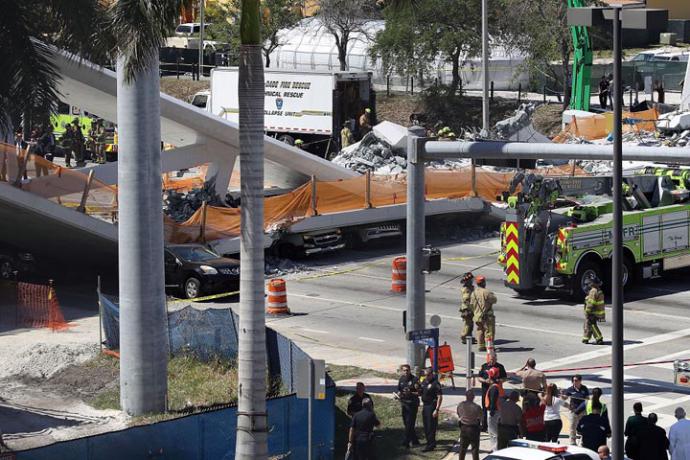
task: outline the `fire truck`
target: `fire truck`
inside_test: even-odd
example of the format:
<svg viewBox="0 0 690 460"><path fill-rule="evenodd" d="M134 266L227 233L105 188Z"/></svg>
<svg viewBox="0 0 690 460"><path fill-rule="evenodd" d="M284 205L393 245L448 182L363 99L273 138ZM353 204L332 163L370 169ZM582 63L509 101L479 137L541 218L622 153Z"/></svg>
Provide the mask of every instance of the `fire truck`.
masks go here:
<svg viewBox="0 0 690 460"><path fill-rule="evenodd" d="M505 223L501 224L499 263L504 267L505 285L523 295L534 295L546 289L565 291L577 298L582 298L586 292L588 280L596 276L605 281L610 279L611 268L613 212L612 177L604 176L543 177L519 173L512 182L510 188L501 198L508 203ZM634 280L660 277L665 271L690 266L689 232L690 228L690 170L677 168L648 168L641 174L625 176L623 180L623 196L619 197L623 207L623 242L624 246L623 287L632 285Z"/></svg>

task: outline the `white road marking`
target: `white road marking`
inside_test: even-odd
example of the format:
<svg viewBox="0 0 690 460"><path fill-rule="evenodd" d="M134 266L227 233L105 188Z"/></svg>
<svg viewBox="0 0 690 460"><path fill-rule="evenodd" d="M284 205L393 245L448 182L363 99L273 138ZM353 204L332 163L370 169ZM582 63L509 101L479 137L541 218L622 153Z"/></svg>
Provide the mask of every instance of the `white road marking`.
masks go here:
<svg viewBox="0 0 690 460"><path fill-rule="evenodd" d="M624 314L631 313L640 314L645 315L668 319L674 320L674 321L678 320L683 321L690 321L690 317L674 315L667 314L647 311L642 310L626 309Z"/></svg>
<svg viewBox="0 0 690 460"><path fill-rule="evenodd" d="M549 369L557 368L561 366L572 367L572 363L580 362L611 355L613 348L607 346L590 352L581 353L545 362L540 364L540 369L544 370ZM680 338L690 336L690 328L657 335L642 339L640 343L624 345L624 352L638 348L652 345Z"/></svg>
<svg viewBox="0 0 690 460"><path fill-rule="evenodd" d="M375 338L365 337L358 337L358 339L366 341L381 343L385 342L385 340Z"/></svg>
<svg viewBox="0 0 690 460"><path fill-rule="evenodd" d="M301 294L292 293L288 295L291 296L306 298L328 302L339 303L352 306L366 308L372 308L380 310L396 312L402 312L406 310L398 308L379 305L363 302L352 302L343 300L309 296ZM511 325L503 323L497 323L497 326L530 331L537 333L552 334L562 336L569 336L581 338L581 334L566 332L555 330L549 330L523 326ZM463 320L458 316L454 316L442 314L436 314L443 319L459 322ZM435 313L426 313L428 317L435 315Z"/></svg>
<svg viewBox="0 0 690 460"><path fill-rule="evenodd" d="M327 331L315 329L305 328L301 328L303 331L315 333L320 334L328 334L329 332Z"/></svg>

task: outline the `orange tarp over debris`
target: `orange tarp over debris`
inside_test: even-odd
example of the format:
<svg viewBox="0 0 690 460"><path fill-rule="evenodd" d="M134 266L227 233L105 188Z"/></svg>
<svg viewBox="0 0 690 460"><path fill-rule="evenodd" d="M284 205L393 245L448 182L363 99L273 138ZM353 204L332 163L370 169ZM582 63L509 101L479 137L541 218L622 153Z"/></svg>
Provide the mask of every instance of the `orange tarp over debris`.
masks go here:
<svg viewBox="0 0 690 460"><path fill-rule="evenodd" d="M578 137L587 140L594 140L606 138L612 130L613 123L611 113L607 112L606 114L598 114L588 117L573 117L573 121L567 125L565 129L553 139L554 142L563 143L570 137ZM653 108L644 111L623 113L623 132L656 131L656 122L658 119L658 114L657 109Z"/></svg>
<svg viewBox="0 0 690 460"><path fill-rule="evenodd" d="M316 206L318 214L326 214L363 209L366 205L366 175L351 179L316 183ZM272 230L313 215L312 204L312 183L307 183L291 192L265 199L265 230ZM470 196L471 188L471 173L469 168L454 170L426 170L426 199L439 199L443 198L458 199ZM207 241L238 236L240 232L240 209L207 206L206 211L205 237ZM394 178L386 176L372 176L370 198L373 207L406 203L406 183L404 174ZM165 225L167 241L175 243L187 243L201 240L201 230L204 213L203 209L198 209L186 222L177 224L167 217ZM498 195L507 190L510 182L514 176L513 172L503 173L477 168L477 184L479 197L489 201L494 201ZM572 171L571 166L535 171L544 175L569 175ZM575 174L584 174L579 167Z"/></svg>

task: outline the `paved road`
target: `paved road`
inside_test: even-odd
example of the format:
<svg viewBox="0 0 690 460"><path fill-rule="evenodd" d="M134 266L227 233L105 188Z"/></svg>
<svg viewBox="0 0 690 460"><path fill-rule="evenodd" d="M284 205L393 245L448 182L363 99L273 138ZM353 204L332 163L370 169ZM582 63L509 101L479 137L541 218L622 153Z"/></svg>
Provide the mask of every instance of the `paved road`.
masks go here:
<svg viewBox="0 0 690 460"><path fill-rule="evenodd" d="M268 318L269 325L293 339L312 355L336 364L349 364L390 371L405 361L405 344L402 331L402 313L405 308L405 297L390 291L390 264L393 257L404 252L402 245L366 252L351 251L307 262L312 271L287 275L289 307L294 316L287 318ZM443 262L441 271L426 277L427 318L434 313L441 316L441 341L447 341L452 347L457 370L462 373L464 350L459 344L458 281L445 282L477 266L489 264L478 272L486 275L489 288L495 290L499 301L495 308L497 319L496 343L499 359L508 369L518 369L530 357L535 357L540 369L551 370L608 365L611 361L611 347L581 344L582 322L582 306L562 297L531 299L518 298L511 290L503 286L501 269L495 262L498 239L493 238L467 243L442 246ZM649 281L628 294L625 317L625 363L637 363L690 357L690 316L687 311L690 298L687 270L659 280ZM690 413L690 388L673 387L672 364L655 364L626 367L626 410L630 412L633 401L642 401L646 411L658 412L661 426L667 427L676 420L672 417L675 406L683 405ZM580 371L589 387L602 387L605 395L610 394L610 372L606 369ZM575 371L549 373L549 377L562 388ZM601 327L605 338L611 335L610 322Z"/></svg>

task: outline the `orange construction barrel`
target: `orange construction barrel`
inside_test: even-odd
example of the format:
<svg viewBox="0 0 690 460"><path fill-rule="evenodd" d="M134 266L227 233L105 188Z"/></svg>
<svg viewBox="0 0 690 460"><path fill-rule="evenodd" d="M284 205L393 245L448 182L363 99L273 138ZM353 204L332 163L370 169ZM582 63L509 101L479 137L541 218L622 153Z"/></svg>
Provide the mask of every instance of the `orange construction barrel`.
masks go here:
<svg viewBox="0 0 690 460"><path fill-rule="evenodd" d="M273 279L268 282L267 291L267 313L272 314L289 314L287 299L286 282L282 279Z"/></svg>
<svg viewBox="0 0 690 460"><path fill-rule="evenodd" d="M393 259L392 266L392 288L391 288L393 292L406 292L406 257L397 257Z"/></svg>

